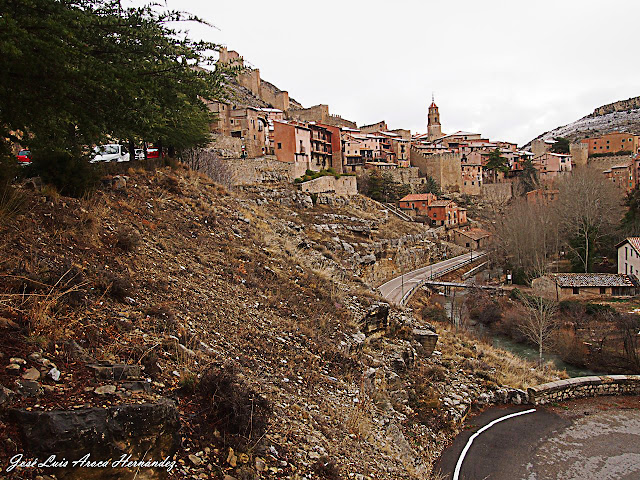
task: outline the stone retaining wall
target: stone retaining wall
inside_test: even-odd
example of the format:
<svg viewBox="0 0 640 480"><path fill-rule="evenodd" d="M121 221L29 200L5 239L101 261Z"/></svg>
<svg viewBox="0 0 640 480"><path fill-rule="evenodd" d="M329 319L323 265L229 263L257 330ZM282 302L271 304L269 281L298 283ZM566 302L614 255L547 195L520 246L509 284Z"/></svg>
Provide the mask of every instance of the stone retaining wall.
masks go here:
<svg viewBox="0 0 640 480"><path fill-rule="evenodd" d="M305 192L310 193L320 193L333 192L339 195L357 195L357 184L355 176L342 176L336 179L334 176L327 175L300 184L300 189Z"/></svg>
<svg viewBox="0 0 640 480"><path fill-rule="evenodd" d="M528 401L533 405L560 402L575 398L580 398L607 395L640 395L640 375L609 375L607 376L594 376L578 377L557 381L536 386L528 389Z"/></svg>

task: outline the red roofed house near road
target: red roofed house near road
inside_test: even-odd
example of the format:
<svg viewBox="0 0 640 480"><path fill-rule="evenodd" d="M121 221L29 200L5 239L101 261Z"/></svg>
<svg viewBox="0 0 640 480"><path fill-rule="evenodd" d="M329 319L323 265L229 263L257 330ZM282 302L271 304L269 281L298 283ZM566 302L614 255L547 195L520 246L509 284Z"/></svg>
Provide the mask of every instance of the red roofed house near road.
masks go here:
<svg viewBox="0 0 640 480"><path fill-rule="evenodd" d="M456 203L451 200L439 200L431 203L427 209L427 215L432 226L444 226L449 228L467 224L466 209L459 207Z"/></svg>
<svg viewBox="0 0 640 480"><path fill-rule="evenodd" d="M403 210L408 210L415 214L426 215L428 206L433 202L437 200L437 197L431 193L426 193L424 194L410 194L399 200L398 207Z"/></svg>

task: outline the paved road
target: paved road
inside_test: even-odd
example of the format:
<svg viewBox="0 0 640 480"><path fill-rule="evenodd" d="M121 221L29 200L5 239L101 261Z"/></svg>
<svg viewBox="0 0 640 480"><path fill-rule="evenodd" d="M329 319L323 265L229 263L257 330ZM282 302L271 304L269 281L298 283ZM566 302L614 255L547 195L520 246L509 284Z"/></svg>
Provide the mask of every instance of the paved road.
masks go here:
<svg viewBox="0 0 640 480"><path fill-rule="evenodd" d="M422 281L429 278L433 275L434 277L445 270L455 266L460 266L470 260L472 254L474 259L485 253L481 251L475 251L473 252L458 256L430 265L415 270L404 274L393 279L380 286L379 289L383 297L391 303L400 304L404 296L415 286Z"/></svg>
<svg viewBox="0 0 640 480"><path fill-rule="evenodd" d="M460 480L545 480L549 479L566 480L636 480L640 478L640 398L627 399L624 407L619 409L614 396L588 403L565 406L569 409L537 407L537 412L512 418L497 424L479 435L468 450L460 472ZM531 407L491 408L470 421L468 427L443 454L437 466L447 479L451 479L460 453L473 433L496 418Z"/></svg>

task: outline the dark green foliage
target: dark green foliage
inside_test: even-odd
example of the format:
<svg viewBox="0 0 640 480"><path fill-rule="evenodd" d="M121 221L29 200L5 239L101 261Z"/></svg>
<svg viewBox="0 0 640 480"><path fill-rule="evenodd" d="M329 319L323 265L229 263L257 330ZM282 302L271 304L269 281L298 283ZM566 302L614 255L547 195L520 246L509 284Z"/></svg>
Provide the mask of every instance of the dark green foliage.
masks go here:
<svg viewBox="0 0 640 480"><path fill-rule="evenodd" d="M427 175L425 179L425 183L420 187L420 193L431 193L439 197L441 193L440 186L436 180L432 176Z"/></svg>
<svg viewBox="0 0 640 480"><path fill-rule="evenodd" d="M68 196L79 198L93 190L96 186L99 179L99 173L98 169L84 158L75 156L71 152L59 150L46 149L34 152L32 165L28 167L33 175L40 177L45 184L49 184L55 186L59 193Z"/></svg>
<svg viewBox="0 0 640 480"><path fill-rule="evenodd" d="M323 176L332 176L337 179L343 176L351 176L354 174L345 173L341 174L336 172L332 167L318 171L314 171L307 169L304 176L295 179L293 183L299 184L311 180L319 178Z"/></svg>
<svg viewBox="0 0 640 480"><path fill-rule="evenodd" d="M640 189L636 188L628 193L625 199L624 204L627 208L621 223L622 230L625 236L636 236L640 235Z"/></svg>
<svg viewBox="0 0 640 480"><path fill-rule="evenodd" d="M494 182L497 178L497 172L507 173L509 170L509 166L506 158L501 156L501 152L499 148L495 148L489 155L487 163L484 167L488 170L493 171L494 177Z"/></svg>
<svg viewBox="0 0 640 480"><path fill-rule="evenodd" d="M411 193L411 189L410 185L400 183L394 180L393 176L388 172L382 172L379 170L373 170L359 178L358 190L362 193L377 201L391 203L396 202L403 197Z"/></svg>
<svg viewBox="0 0 640 480"><path fill-rule="evenodd" d="M533 163L531 159L527 158L523 163L523 170L520 176L520 181L522 188L524 194L536 189L539 187L539 181L538 172Z"/></svg>
<svg viewBox="0 0 640 480"><path fill-rule="evenodd" d="M570 144L569 140L563 137L556 137L553 139L557 142L551 147L551 152L561 154L570 154Z"/></svg>
<svg viewBox="0 0 640 480"><path fill-rule="evenodd" d="M221 96L224 72L194 67L213 65L212 53L216 46L206 42L194 42L168 26L173 22L193 19L179 12L158 13L152 6L123 8L118 0L0 0L0 48L3 58L0 78L0 143L8 139L29 146L34 153L45 148L66 150L78 155L84 146L100 143L107 138L116 139L160 141L178 148L207 143L210 114L201 99L214 99Z"/></svg>
<svg viewBox="0 0 640 480"><path fill-rule="evenodd" d="M631 151L618 151L616 152L609 152L595 153L588 155L592 158L606 157L613 156L629 156L633 154L633 152Z"/></svg>

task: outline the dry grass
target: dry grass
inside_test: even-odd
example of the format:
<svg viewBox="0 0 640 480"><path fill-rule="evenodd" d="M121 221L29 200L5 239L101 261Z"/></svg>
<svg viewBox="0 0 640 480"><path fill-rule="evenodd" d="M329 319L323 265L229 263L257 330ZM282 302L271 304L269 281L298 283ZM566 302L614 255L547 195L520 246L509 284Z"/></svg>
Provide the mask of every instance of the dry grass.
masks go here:
<svg viewBox="0 0 640 480"><path fill-rule="evenodd" d="M0 305L4 305L21 314L27 321L30 335L35 337L44 336L51 338L64 338L67 332L71 330L76 322L65 313L66 309L63 299L72 293L81 291L88 285L87 281L76 281L76 277L68 270L52 285L36 282L31 279L24 279L36 286L37 290L29 293L5 293L0 296Z"/></svg>
<svg viewBox="0 0 640 480"><path fill-rule="evenodd" d="M553 368L548 364L540 368L536 363L525 360L509 352L494 347L472 337L463 330L458 329L447 323L438 322L438 329L439 336L438 347L443 352L443 360L463 364L465 367L484 364L479 374L484 377L500 385L523 389L562 378L567 378L566 372L560 371Z"/></svg>
<svg viewBox="0 0 640 480"><path fill-rule="evenodd" d="M5 224L21 212L24 201L24 196L18 191L10 187L0 188L0 225Z"/></svg>

